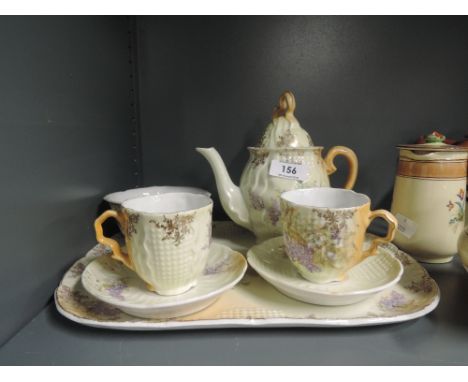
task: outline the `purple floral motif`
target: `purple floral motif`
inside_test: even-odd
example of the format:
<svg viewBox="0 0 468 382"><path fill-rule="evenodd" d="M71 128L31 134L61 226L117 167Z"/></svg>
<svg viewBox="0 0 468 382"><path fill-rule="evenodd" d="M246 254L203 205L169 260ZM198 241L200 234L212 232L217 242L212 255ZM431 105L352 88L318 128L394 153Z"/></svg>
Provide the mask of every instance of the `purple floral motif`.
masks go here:
<svg viewBox="0 0 468 382"><path fill-rule="evenodd" d="M407 303L404 295L393 290L390 294L380 299L379 304L380 307L385 310L392 310L396 308L400 308L406 305Z"/></svg>
<svg viewBox="0 0 468 382"><path fill-rule="evenodd" d="M118 309L111 306L103 302L99 301L95 301L95 302L88 306L87 309L90 312L96 315L101 316L113 317L113 318L117 317L121 315L121 313Z"/></svg>
<svg viewBox="0 0 468 382"><path fill-rule="evenodd" d="M429 293L433 291L433 284L432 280L429 275L425 274L417 281L412 281L410 285L405 288L413 292L417 293L421 292L425 293Z"/></svg>
<svg viewBox="0 0 468 382"><path fill-rule="evenodd" d="M126 284L122 283L118 283L116 284L110 285L107 289L107 290L109 293L109 295L122 301L125 300L124 296L122 296L122 291L128 287Z"/></svg>
<svg viewBox="0 0 468 382"><path fill-rule="evenodd" d="M250 190L249 195L251 204L253 209L259 211L264 209L265 207L264 201L263 200L260 196L255 193L251 191Z"/></svg>
<svg viewBox="0 0 468 382"><path fill-rule="evenodd" d="M79 262L75 264L70 268L69 272L72 277L80 277L83 272L85 268L85 266L83 263Z"/></svg>
<svg viewBox="0 0 468 382"><path fill-rule="evenodd" d="M267 209L268 216L272 224L272 225L276 226L280 218L281 212L280 207L277 201L274 201L272 205Z"/></svg>
<svg viewBox="0 0 468 382"><path fill-rule="evenodd" d="M340 237L340 229L332 226L330 231L331 233L331 239L335 241L338 241Z"/></svg>
<svg viewBox="0 0 468 382"><path fill-rule="evenodd" d="M300 264L304 266L308 271L313 272L321 272L321 268L313 263L313 249L308 245L302 245L298 243L291 239L288 235L284 235L285 241L285 246L286 252L291 260Z"/></svg>
<svg viewBox="0 0 468 382"><path fill-rule="evenodd" d="M95 299L83 291L73 289L65 285L61 285L58 291L59 302L63 307L63 305L67 306L71 305L73 310L77 308L85 310L85 316L90 315L98 319L116 319L121 315L121 311L105 303Z"/></svg>
<svg viewBox="0 0 468 382"><path fill-rule="evenodd" d="M223 260L216 264L208 266L204 269L204 275L213 275L227 270L230 263L229 258L225 257Z"/></svg>
<svg viewBox="0 0 468 382"><path fill-rule="evenodd" d="M408 266L412 264L412 260L406 255L400 251L397 251L394 255L401 263L404 266Z"/></svg>

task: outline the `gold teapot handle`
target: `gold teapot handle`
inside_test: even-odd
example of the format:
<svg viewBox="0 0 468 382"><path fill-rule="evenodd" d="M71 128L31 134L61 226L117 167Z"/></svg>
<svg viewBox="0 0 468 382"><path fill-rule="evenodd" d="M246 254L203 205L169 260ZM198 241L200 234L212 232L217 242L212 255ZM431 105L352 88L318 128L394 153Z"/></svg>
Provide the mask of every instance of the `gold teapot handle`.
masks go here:
<svg viewBox="0 0 468 382"><path fill-rule="evenodd" d="M279 98L278 106L275 107L273 114L273 118L277 118L283 116L290 121L295 120L294 112L296 107L295 97L291 91L285 91Z"/></svg>
<svg viewBox="0 0 468 382"><path fill-rule="evenodd" d="M347 180L344 186L345 189L352 189L354 186L357 178L358 170L358 160L356 155L353 150L344 146L333 146L328 152L324 160L326 166L327 174L330 175L334 173L337 169L333 162L335 157L339 155L344 156L347 160L349 167L349 171Z"/></svg>

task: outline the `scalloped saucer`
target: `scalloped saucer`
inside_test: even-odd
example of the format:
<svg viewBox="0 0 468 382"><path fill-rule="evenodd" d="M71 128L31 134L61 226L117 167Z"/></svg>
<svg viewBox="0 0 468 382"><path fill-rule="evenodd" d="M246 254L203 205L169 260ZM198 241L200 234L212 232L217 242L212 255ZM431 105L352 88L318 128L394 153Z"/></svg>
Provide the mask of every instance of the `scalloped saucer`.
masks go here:
<svg viewBox="0 0 468 382"><path fill-rule="evenodd" d="M313 283L302 278L285 253L282 237L276 237L255 246L249 250L247 256L249 264L267 281L284 294L294 299L313 304L334 306L354 304L396 284L400 279L403 273L403 266L393 255L398 249L392 245L378 247L377 254L366 259L348 271L345 281L322 284ZM366 235L366 243L370 240L372 236Z"/></svg>
<svg viewBox="0 0 468 382"><path fill-rule="evenodd" d="M197 280L197 285L190 290L182 294L173 296L162 296L148 290L142 280L132 271L119 262L113 259L108 255L99 257L92 261L85 269L81 277L82 284L86 291L94 297L124 312L137 317L158 319L173 318L188 315L201 310L213 303L220 297L222 293L235 286L242 278L247 268L247 263L244 256L224 245L212 243L207 264L203 273Z"/></svg>

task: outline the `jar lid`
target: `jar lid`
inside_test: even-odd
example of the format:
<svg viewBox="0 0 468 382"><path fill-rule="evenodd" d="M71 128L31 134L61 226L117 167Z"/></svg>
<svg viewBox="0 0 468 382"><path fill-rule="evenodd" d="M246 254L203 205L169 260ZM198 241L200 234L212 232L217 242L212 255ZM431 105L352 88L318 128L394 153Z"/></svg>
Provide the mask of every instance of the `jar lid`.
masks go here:
<svg viewBox="0 0 468 382"><path fill-rule="evenodd" d="M258 146L258 147L268 149L310 147L314 145L310 136L300 125L294 114L296 106L295 97L291 91L285 91L279 98L278 106L274 109L272 122L267 126Z"/></svg>
<svg viewBox="0 0 468 382"><path fill-rule="evenodd" d="M468 147L464 146L454 145L445 143L446 139L445 135L442 134L436 131L434 131L426 136L419 138L422 143L410 144L403 144L397 145L397 148L411 150L415 151L434 152L464 152L468 151Z"/></svg>
<svg viewBox="0 0 468 382"><path fill-rule="evenodd" d="M468 152L468 146L463 146L453 145L441 143L426 143L422 144L402 144L395 146L400 149L405 149L414 151L439 152Z"/></svg>

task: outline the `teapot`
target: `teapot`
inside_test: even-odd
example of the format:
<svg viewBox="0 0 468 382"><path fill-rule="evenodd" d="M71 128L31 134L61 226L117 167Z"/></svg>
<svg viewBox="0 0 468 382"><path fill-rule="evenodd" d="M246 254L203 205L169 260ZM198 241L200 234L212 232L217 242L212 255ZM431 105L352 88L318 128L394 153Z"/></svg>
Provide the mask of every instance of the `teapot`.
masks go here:
<svg viewBox="0 0 468 382"><path fill-rule="evenodd" d="M222 158L215 148L196 148L196 150L206 158L214 172L217 188L222 206L229 217L237 224L253 232L259 241L282 234L282 229L280 207L280 193L294 189L317 187L330 187L329 176L337 170L333 162L336 156L343 155L347 160L349 167L348 177L344 188L351 189L354 185L357 177L358 163L355 153L349 148L342 146L336 146L330 149L323 160L322 155L323 147L313 145L310 135L302 129L294 114L296 104L294 96L291 91L286 91L280 97L278 106L274 110L272 122L268 125L257 147L248 147L250 157L242 173L239 187L232 182Z"/></svg>

